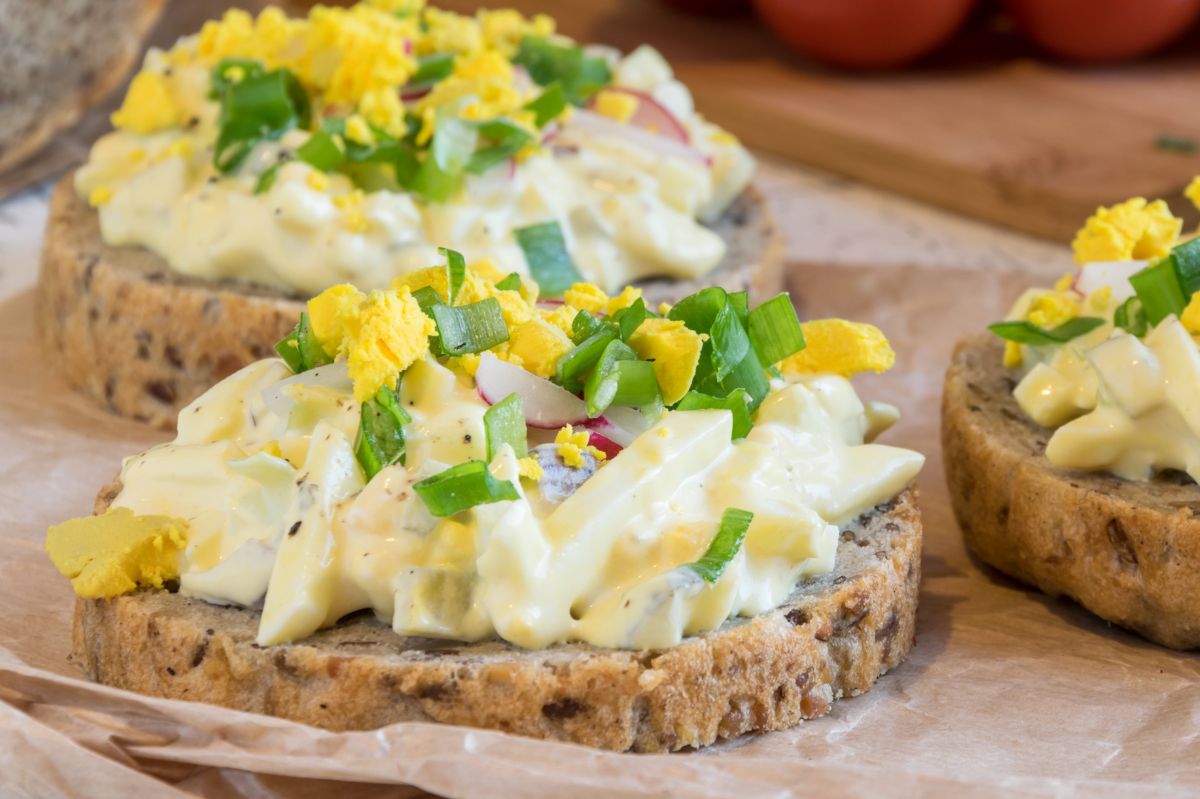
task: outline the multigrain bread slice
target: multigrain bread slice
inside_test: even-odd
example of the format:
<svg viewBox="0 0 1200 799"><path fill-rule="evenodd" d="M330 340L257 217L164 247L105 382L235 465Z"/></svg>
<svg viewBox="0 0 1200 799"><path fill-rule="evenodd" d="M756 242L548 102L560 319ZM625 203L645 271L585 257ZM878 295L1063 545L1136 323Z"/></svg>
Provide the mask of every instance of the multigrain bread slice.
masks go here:
<svg viewBox="0 0 1200 799"><path fill-rule="evenodd" d="M38 151L57 132L74 124L86 110L101 101L124 80L140 53L143 38L157 20L165 0L107 0L102 4L91 0L0 0L0 109L0 173L8 170Z"/></svg>
<svg viewBox="0 0 1200 799"><path fill-rule="evenodd" d="M145 591L110 600L77 600L73 658L94 681L155 696L204 702L287 718L335 730L371 729L400 721L430 721L479 727L621 751L660 752L705 745L748 732L779 730L827 713L833 700L866 692L879 676L903 661L914 643L922 530L915 489L910 489L844 527L833 573L803 583L781 607L750 619L738 619L665 651L606 650L575 644L528 651L500 642L472 644L400 637L369 615L359 614L298 643L262 648L254 644L258 613L209 604L163 591Z"/></svg>
<svg viewBox="0 0 1200 799"><path fill-rule="evenodd" d="M35 301L39 337L47 353L59 364L68 382L115 413L170 430L180 409L216 382L249 363L274 354L273 345L295 325L306 298L265 287L190 279L173 273L161 257L141 248L107 246L101 239L97 213L77 196L71 173L60 181L51 199ZM728 242L727 256L714 272L699 281L647 281L646 296L652 303L679 298L704 285L721 285L734 290L750 289L757 302L782 289L782 243L764 196L753 186L744 192L713 227Z"/></svg>
<svg viewBox="0 0 1200 799"><path fill-rule="evenodd" d="M1007 574L1055 596L1069 596L1104 619L1137 632L1151 640L1175 649L1200 649L1200 487L1184 475L1166 474L1147 482L1128 481L1108 474L1056 468L1045 458L1045 445L1051 433L1024 416L1012 396L1013 377L1002 365L1002 341L986 333L959 343L945 381L942 414L942 438L946 473L955 512L969 548L984 561Z"/></svg>

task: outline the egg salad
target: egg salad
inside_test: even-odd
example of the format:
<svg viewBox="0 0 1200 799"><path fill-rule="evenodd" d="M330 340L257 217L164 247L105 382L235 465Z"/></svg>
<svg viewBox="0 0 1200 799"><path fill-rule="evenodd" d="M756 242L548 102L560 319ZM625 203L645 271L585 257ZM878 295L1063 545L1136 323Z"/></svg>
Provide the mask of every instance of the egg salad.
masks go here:
<svg viewBox="0 0 1200 799"><path fill-rule="evenodd" d="M1134 199L1097 211L1077 234L1073 246L1079 272L1064 276L1053 289L1030 289L1018 299L1007 319L989 328L1005 340L1004 363L1021 377L1013 392L1018 405L1036 424L1055 429L1046 446L1046 457L1057 466L1108 472L1132 480L1147 480L1160 471L1177 470L1200 482L1200 255L1200 238L1181 238L1182 223L1162 200ZM1200 177L1189 185L1187 196L1200 205Z"/></svg>
<svg viewBox="0 0 1200 799"><path fill-rule="evenodd" d="M167 50L151 49L112 120L115 130L97 141L75 179L77 191L97 210L102 238L109 245L146 247L180 274L205 279L235 279L309 296L341 281L374 290L437 259L436 241L474 258L490 257L504 271L532 277L548 295L585 280L610 290L647 276L696 278L715 268L727 249L722 238L703 224L717 218L750 181L755 162L734 137L696 113L690 93L655 49L643 46L624 56L608 47L583 47L556 33L553 19L497 9L464 16L424 6L424 0L370 0L348 8L315 6L306 18L290 18L273 6L255 16L233 9Z"/></svg>
<svg viewBox="0 0 1200 799"><path fill-rule="evenodd" d="M898 415L893 406L860 400L847 378L860 371L886 371L895 358L886 338L873 326L835 319L800 322L786 293L751 309L746 294L711 287L652 311L635 288L611 296L595 284L573 283L560 302L539 301L536 283L444 249L445 261L368 292L340 283L310 300L295 330L277 346L280 357L255 362L216 385L180 413L176 440L125 460L119 490L106 513L50 528L46 550L81 596L99 598L175 583L183 595L262 611L257 640L263 647L301 639L355 611L369 609L400 634L472 641L497 637L529 649L569 641L624 648L667 647L734 617L762 613L784 602L799 582L832 570L842 526L899 494L924 464L921 454L872 442Z"/></svg>

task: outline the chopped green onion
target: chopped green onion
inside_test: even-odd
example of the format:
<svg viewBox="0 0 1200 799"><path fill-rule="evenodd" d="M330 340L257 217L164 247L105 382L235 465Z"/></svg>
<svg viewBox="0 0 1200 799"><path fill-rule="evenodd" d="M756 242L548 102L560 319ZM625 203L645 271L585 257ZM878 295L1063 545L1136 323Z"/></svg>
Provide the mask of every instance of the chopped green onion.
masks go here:
<svg viewBox="0 0 1200 799"><path fill-rule="evenodd" d="M1005 340L1037 346L1046 346L1064 343L1083 335L1104 324L1104 319L1096 317L1076 317L1058 326L1051 330L1047 330L1028 321L1010 321L995 323L989 326L989 330Z"/></svg>
<svg viewBox="0 0 1200 799"><path fill-rule="evenodd" d="M249 59L226 58L220 61L213 70L210 76L210 86L209 99L220 100L226 89L247 78L259 77L265 69L260 61ZM237 80L233 80L228 74L234 69L239 70L241 74Z"/></svg>
<svg viewBox="0 0 1200 799"><path fill-rule="evenodd" d="M394 391L385 385L380 388L376 396L362 404L360 423L355 444L355 455L368 480L372 478L385 467L397 463L404 463L406 452L403 426L412 422L411 418L403 409Z"/></svg>
<svg viewBox="0 0 1200 799"><path fill-rule="evenodd" d="M579 310L572 320L572 338L575 344L581 343L600 330L607 328L615 330L611 324L599 319L586 310Z"/></svg>
<svg viewBox="0 0 1200 799"><path fill-rule="evenodd" d="M413 487L433 516L446 517L469 509L478 505L510 500L517 500L521 497L511 481L494 479L484 461L470 461L449 468L431 477L416 483Z"/></svg>
<svg viewBox="0 0 1200 799"><path fill-rule="evenodd" d="M749 313L749 335L750 341L759 356L760 363L765 367L782 361L791 355L804 349L805 343L802 330L794 308L787 293L780 293L770 300L759 305Z"/></svg>
<svg viewBox="0 0 1200 799"><path fill-rule="evenodd" d="M616 312L613 319L619 330L620 336L623 341L628 341L633 334L647 317L647 311L643 298L638 298L633 304Z"/></svg>
<svg viewBox="0 0 1200 799"><path fill-rule="evenodd" d="M261 173L255 185L254 194L258 195L269 191L276 179L280 170L285 162L283 161L277 161Z"/></svg>
<svg viewBox="0 0 1200 799"><path fill-rule="evenodd" d="M513 232L523 252L532 277L547 295L559 295L582 278L568 252L561 228L556 220L517 229Z"/></svg>
<svg viewBox="0 0 1200 799"><path fill-rule="evenodd" d="M600 324L592 334L560 358L556 366L556 374L557 382L573 394L583 387L583 378L597 363L610 343L617 339L617 334L611 326Z"/></svg>
<svg viewBox="0 0 1200 799"><path fill-rule="evenodd" d="M501 401L493 405L484 413L483 420L486 436L486 448L487 460L489 464L504 444L510 445L517 457L525 457L528 453L527 432L521 395L514 392Z"/></svg>
<svg viewBox="0 0 1200 799"><path fill-rule="evenodd" d="M472 155L465 170L474 174L482 174L496 165L512 158L523 148L534 141L534 136L526 129L504 118L494 118L477 124L479 134L495 143L493 145L476 150Z"/></svg>
<svg viewBox="0 0 1200 799"><path fill-rule="evenodd" d="M687 564L684 568L689 568L701 577L707 583L716 583L740 549L753 519L751 512L734 508L729 508L724 511L719 528L706 551L699 561Z"/></svg>
<svg viewBox="0 0 1200 799"><path fill-rule="evenodd" d="M615 338L606 345L584 384L584 397L589 417L594 418L600 416L613 402L617 395L620 376L617 366L620 361L636 360L637 355L629 346Z"/></svg>
<svg viewBox="0 0 1200 799"><path fill-rule="evenodd" d="M303 144L296 151L296 158L323 172L329 172L342 165L346 158L346 151L334 134L323 131L316 132Z"/></svg>
<svg viewBox="0 0 1200 799"><path fill-rule="evenodd" d="M719 398L694 390L688 392L675 407L679 410L684 411L714 409L730 410L733 416L732 439L744 438L750 431L753 425L750 413L749 398L745 389L738 388L723 398Z"/></svg>
<svg viewBox="0 0 1200 799"><path fill-rule="evenodd" d="M1195 293L1200 290L1200 239L1192 239L1175 247L1171 252L1170 259L1172 260L1178 281L1184 297L1188 299Z"/></svg>
<svg viewBox="0 0 1200 799"><path fill-rule="evenodd" d="M446 270L448 293L448 304L454 305L466 276L466 266L464 257L460 252L440 246L437 251L446 258Z"/></svg>
<svg viewBox="0 0 1200 799"><path fill-rule="evenodd" d="M568 103L565 93L560 83L554 82L545 87L544 91L536 98L525 105L524 108L533 112L535 116L535 126L539 129L563 113Z"/></svg>
<svg viewBox="0 0 1200 799"><path fill-rule="evenodd" d="M687 296L674 305L668 314L668 319L683 321L687 327L695 332L703 334L709 333L717 316L728 302L728 296L723 288L717 287L709 287Z"/></svg>
<svg viewBox="0 0 1200 799"><path fill-rule="evenodd" d="M493 296L464 306L450 306L440 302L432 306L431 313L437 327L441 347L445 354L454 356L485 351L509 339L509 333L499 303Z"/></svg>
<svg viewBox="0 0 1200 799"><path fill-rule="evenodd" d="M437 53L420 57L417 61L417 69L410 78L406 88L414 88L441 81L450 75L453 69L455 55L451 53Z"/></svg>
<svg viewBox="0 0 1200 799"><path fill-rule="evenodd" d="M750 408L754 411L768 394L770 387L766 374L759 361L756 353L750 350L744 358L732 369L727 377L717 382L720 388L720 394L727 395L739 389L744 390L750 399ZM709 392L715 394L719 392Z"/></svg>
<svg viewBox="0 0 1200 799"><path fill-rule="evenodd" d="M1132 275L1129 280L1135 291L1150 324L1155 326L1169 315L1181 313L1187 304L1188 298L1184 295L1175 266L1174 260L1168 257Z"/></svg>
<svg viewBox="0 0 1200 799"><path fill-rule="evenodd" d="M1140 301L1137 297L1130 297L1114 311L1114 325L1137 337L1143 336L1148 332L1149 324Z"/></svg>
<svg viewBox="0 0 1200 799"><path fill-rule="evenodd" d="M752 355L749 337L741 323L733 306L727 302L715 318L710 331L711 356L715 379L722 382L748 354Z"/></svg>
<svg viewBox="0 0 1200 799"><path fill-rule="evenodd" d="M275 349L293 372L298 374L322 365L332 363L333 359L323 348L312 331L307 311L302 311L298 323L288 335L275 345Z"/></svg>
<svg viewBox="0 0 1200 799"><path fill-rule="evenodd" d="M459 190L463 174L475 150L478 134L475 126L449 114L439 114L431 144L408 186L410 190L431 201L442 202L451 198Z"/></svg>
<svg viewBox="0 0 1200 799"><path fill-rule="evenodd" d="M652 362L641 360L622 360L615 363L615 378L611 375L608 380L615 380L616 389L610 401L611 405L638 407L652 403L661 396Z"/></svg>
<svg viewBox="0 0 1200 799"><path fill-rule="evenodd" d="M308 96L293 73L285 69L277 69L270 72L249 75L235 84L224 79L221 100L220 127L214 151L214 165L220 173L228 173L240 165L258 143L277 138L287 131L296 127L307 128L311 121L311 106Z"/></svg>
<svg viewBox="0 0 1200 799"><path fill-rule="evenodd" d="M547 86L553 83L560 84L567 99L576 104L582 104L588 97L613 80L606 60L598 57L586 57L582 48L576 45L558 43L542 37L526 37L522 41L512 62L524 66L537 85Z"/></svg>
<svg viewBox="0 0 1200 799"><path fill-rule="evenodd" d="M516 291L520 291L522 287L522 283L520 275L516 272L512 272L503 279L495 284L497 289L501 290Z"/></svg>
<svg viewBox="0 0 1200 799"><path fill-rule="evenodd" d="M728 293L728 302L733 306L742 325L748 332L750 328L749 321L749 299L747 290Z"/></svg>

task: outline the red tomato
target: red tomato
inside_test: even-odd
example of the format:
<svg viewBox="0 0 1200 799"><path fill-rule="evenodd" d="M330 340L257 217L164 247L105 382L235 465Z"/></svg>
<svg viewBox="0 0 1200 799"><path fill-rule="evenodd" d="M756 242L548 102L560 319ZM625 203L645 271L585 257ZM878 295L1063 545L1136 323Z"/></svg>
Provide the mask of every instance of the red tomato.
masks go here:
<svg viewBox="0 0 1200 799"><path fill-rule="evenodd" d="M929 52L945 41L963 22L974 5L976 0L754 0L754 4L763 19L779 38L812 58L841 66L861 68L878 68L899 65L913 60Z"/></svg>
<svg viewBox="0 0 1200 799"><path fill-rule="evenodd" d="M1059 56L1080 61L1109 61L1129 58L1150 52L1164 45L1179 35L1195 20L1200 9L1200 0L1005 0L1006 5L1021 29L1041 47Z"/></svg>

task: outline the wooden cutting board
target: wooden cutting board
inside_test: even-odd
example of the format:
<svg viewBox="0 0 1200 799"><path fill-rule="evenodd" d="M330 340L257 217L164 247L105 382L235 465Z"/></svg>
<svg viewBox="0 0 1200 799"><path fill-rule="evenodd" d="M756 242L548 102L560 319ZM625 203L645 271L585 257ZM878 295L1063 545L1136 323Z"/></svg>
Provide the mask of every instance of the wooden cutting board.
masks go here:
<svg viewBox="0 0 1200 799"><path fill-rule="evenodd" d="M579 39L629 48L648 41L671 59L680 78L690 86L703 113L735 132L750 146L989 221L1058 240L1069 238L1095 207L1138 195L1167 198L1177 214L1195 216L1179 191L1200 170L1200 151L1180 152L1155 146L1161 135L1200 141L1200 39L1196 35L1154 60L1105 69L1079 69L1048 63L987 13L974 20L946 51L916 69L872 75L852 75L825 70L790 53L751 17L713 20L679 13L651 0L596 0L584 1L514 0L506 3L527 12L548 11L558 18L561 31ZM470 13L480 3L461 0L434 0L435 4Z"/></svg>

